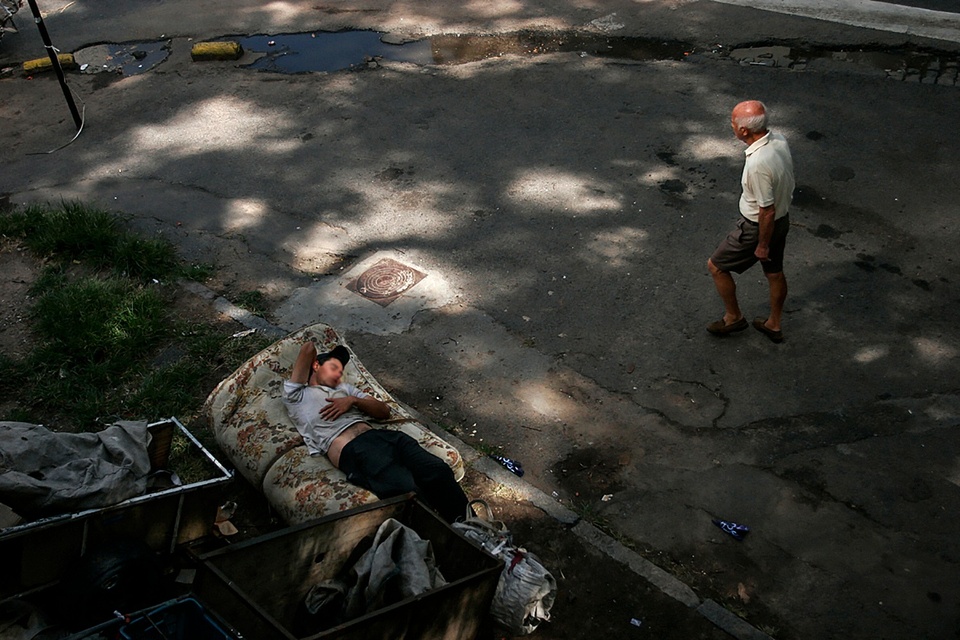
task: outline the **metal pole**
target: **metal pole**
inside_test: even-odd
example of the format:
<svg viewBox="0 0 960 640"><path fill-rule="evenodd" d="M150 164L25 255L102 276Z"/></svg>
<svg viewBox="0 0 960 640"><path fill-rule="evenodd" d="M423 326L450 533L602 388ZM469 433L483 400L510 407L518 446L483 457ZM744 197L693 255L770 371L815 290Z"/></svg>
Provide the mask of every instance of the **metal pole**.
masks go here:
<svg viewBox="0 0 960 640"><path fill-rule="evenodd" d="M65 79L64 73L57 54L52 44L48 33L46 29L39 9L35 0L28 0L29 4L42 39L47 52L57 76L67 103L78 131L82 128L82 119Z"/></svg>

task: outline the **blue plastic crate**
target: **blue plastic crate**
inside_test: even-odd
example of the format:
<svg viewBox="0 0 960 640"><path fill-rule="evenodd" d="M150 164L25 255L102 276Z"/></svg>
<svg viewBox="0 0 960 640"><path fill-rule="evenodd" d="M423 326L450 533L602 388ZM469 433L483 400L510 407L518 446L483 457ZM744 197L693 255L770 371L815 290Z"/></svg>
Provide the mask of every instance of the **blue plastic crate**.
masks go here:
<svg viewBox="0 0 960 640"><path fill-rule="evenodd" d="M126 640L236 640L235 636L227 632L204 608L198 601L192 598L186 598L165 604L126 624L120 630L121 637Z"/></svg>

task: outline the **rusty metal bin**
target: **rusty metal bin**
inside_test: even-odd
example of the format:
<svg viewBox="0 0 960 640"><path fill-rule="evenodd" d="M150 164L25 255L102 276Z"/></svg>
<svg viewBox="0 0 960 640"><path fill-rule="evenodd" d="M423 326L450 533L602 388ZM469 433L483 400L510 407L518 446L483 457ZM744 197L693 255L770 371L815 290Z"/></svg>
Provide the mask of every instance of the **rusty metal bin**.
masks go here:
<svg viewBox="0 0 960 640"><path fill-rule="evenodd" d="M193 591L245 637L281 639L429 640L433 639L466 640L475 638L492 601L502 568L501 561L474 546L412 496L396 498L349 510L218 550L202 556ZM296 616L307 592L315 584L335 577L348 567L354 548L388 519L393 517L432 543L437 566L447 581L447 585L404 600L312 635L298 635Z"/></svg>
<svg viewBox="0 0 960 640"><path fill-rule="evenodd" d="M173 434L178 431L189 440L188 455L198 459L206 479L132 498L112 506L61 515L0 529L0 599L38 591L59 582L69 568L90 549L109 544L118 539L133 539L141 541L154 551L170 554L177 545L193 541L209 534L224 490L232 475L175 417L148 425L154 437L149 451L153 468L165 468Z"/></svg>

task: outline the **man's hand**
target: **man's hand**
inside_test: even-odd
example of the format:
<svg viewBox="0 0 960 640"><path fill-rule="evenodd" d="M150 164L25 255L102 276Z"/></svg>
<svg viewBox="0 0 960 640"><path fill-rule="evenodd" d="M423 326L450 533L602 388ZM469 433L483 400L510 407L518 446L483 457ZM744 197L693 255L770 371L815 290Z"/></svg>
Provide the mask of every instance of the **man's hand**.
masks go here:
<svg viewBox="0 0 960 640"><path fill-rule="evenodd" d="M765 261L769 260L769 244L773 235L776 213L774 204L766 207L760 206L758 216L758 223L759 227L758 232L758 243L755 249L754 255L761 261Z"/></svg>
<svg viewBox="0 0 960 640"><path fill-rule="evenodd" d="M345 397L327 398L327 405L322 408L320 412L321 417L329 421L333 421L345 413L353 407L358 398L351 396Z"/></svg>

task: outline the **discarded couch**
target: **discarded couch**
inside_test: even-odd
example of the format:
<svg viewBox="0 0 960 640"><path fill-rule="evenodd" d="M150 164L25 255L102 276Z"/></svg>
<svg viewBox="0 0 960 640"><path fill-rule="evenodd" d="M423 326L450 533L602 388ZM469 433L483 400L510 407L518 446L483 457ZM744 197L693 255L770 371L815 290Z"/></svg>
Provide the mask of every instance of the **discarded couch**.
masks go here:
<svg viewBox="0 0 960 640"><path fill-rule="evenodd" d="M374 494L348 482L344 474L333 466L325 456L311 456L281 400L283 381L288 379L302 343L308 339L316 342L318 352L325 352L344 342L331 326L320 323L300 330L280 340L251 358L217 386L207 399L204 409L217 443L239 472L265 495L268 501L288 524L295 524L379 500ZM446 461L459 482L464 474L464 465L459 452L419 423L383 389L347 346L352 355L344 371L344 381L387 403L391 409L391 418L384 422L370 421L377 428L401 430L414 438L428 451Z"/></svg>

